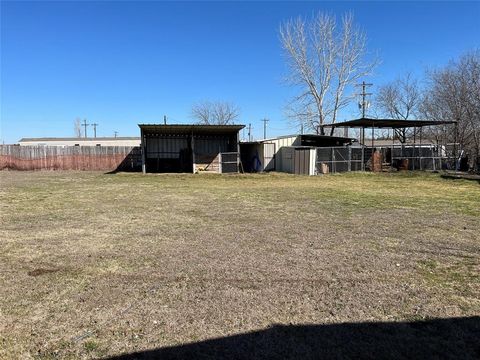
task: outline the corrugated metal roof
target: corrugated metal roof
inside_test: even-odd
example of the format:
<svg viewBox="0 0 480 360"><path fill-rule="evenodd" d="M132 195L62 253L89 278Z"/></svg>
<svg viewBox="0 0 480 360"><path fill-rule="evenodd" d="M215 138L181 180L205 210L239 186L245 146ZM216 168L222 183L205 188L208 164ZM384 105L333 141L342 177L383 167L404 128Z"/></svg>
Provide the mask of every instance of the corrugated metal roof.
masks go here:
<svg viewBox="0 0 480 360"><path fill-rule="evenodd" d="M445 124L453 124L457 122L453 121L440 121L418 120L409 120L387 119L359 118L354 120L331 124L326 124L325 127L346 127L375 128L401 128L418 127L433 126Z"/></svg>
<svg viewBox="0 0 480 360"><path fill-rule="evenodd" d="M165 134L189 134L193 132L197 134L229 134L236 133L245 127L245 125L211 125L189 124L166 124L168 125L160 124L137 124L141 129L145 131L160 133Z"/></svg>
<svg viewBox="0 0 480 360"><path fill-rule="evenodd" d="M45 137L41 138L23 138L19 140L19 142L36 141L102 141L109 140L107 141L118 140L140 140L140 137L98 137L94 138L90 137L84 138L85 137L78 138L80 137Z"/></svg>
<svg viewBox="0 0 480 360"><path fill-rule="evenodd" d="M295 135L286 135L270 138L253 141L243 141L240 143L261 143L283 139L296 137L300 137L304 139L327 140L346 142L352 141L356 141L356 139L352 138L325 135L311 134L297 134Z"/></svg>

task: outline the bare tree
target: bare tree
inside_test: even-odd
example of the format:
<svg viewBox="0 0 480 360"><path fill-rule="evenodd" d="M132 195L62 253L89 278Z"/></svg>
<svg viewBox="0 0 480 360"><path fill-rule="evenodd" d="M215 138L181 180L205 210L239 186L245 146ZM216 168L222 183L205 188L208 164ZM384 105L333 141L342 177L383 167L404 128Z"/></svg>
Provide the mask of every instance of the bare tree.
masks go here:
<svg viewBox="0 0 480 360"><path fill-rule="evenodd" d="M417 81L412 77L411 73L407 73L405 76L397 78L396 80L380 87L375 100L376 106L381 115L391 118L401 120L407 120L418 116L419 112L419 108L421 103L422 95ZM402 143L406 142L408 136L411 135L406 129L396 129L395 131L397 136Z"/></svg>
<svg viewBox="0 0 480 360"><path fill-rule="evenodd" d="M219 101L204 101L193 105L191 111L191 116L195 119L201 124L210 124L225 125L233 123L240 115L240 109L235 104L227 102Z"/></svg>
<svg viewBox="0 0 480 360"><path fill-rule="evenodd" d="M448 142L457 141L469 156L471 168L477 167L477 172L480 155L480 50L478 49L462 56L459 60L450 62L445 68L428 73L429 83L429 88L423 101L421 110L425 117L435 120L457 120L457 133L455 134L453 125L445 129Z"/></svg>
<svg viewBox="0 0 480 360"><path fill-rule="evenodd" d="M79 137L78 138L82 137L81 121L80 118L77 117L74 121L74 131L75 137Z"/></svg>
<svg viewBox="0 0 480 360"><path fill-rule="evenodd" d="M363 60L366 54L366 35L354 23L353 15L349 13L342 17L341 28L337 29L336 17L325 13L319 13L310 19L299 17L288 21L280 26L280 40L285 53L290 72L286 83L300 88L300 92L288 106L289 115L310 129L324 135L324 125L328 123L335 123L337 119L339 110L347 106L354 97L354 94L347 94L347 90L354 85L363 77L369 75L378 62L377 60L369 62Z"/></svg>

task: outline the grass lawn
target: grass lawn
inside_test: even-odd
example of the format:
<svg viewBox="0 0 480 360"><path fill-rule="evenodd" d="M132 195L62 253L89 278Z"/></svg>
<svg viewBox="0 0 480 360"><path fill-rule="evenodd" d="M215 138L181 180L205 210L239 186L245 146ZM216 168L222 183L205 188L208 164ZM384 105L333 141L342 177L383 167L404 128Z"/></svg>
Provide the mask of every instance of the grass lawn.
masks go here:
<svg viewBox="0 0 480 360"><path fill-rule="evenodd" d="M0 358L101 358L150 349L156 349L265 330L276 324L287 327L304 325L333 326L346 323L364 324L375 322L392 324L433 319L470 318L478 331L480 319L480 185L474 181L442 179L438 174L413 173L395 174L356 173L310 177L279 174L259 175L173 175L107 174L87 172L25 172L3 171L0 175ZM288 356L263 346L238 350L249 356L275 354L280 358ZM478 344L458 340L467 357L480 354ZM441 354L449 355L448 343Z"/></svg>

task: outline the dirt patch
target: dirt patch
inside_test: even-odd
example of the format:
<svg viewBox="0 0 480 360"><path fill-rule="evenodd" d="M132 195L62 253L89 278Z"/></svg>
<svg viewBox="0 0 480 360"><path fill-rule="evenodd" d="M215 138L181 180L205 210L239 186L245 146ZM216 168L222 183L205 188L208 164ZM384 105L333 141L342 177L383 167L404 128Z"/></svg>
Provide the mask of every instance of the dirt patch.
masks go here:
<svg viewBox="0 0 480 360"><path fill-rule="evenodd" d="M53 269L40 268L29 271L27 274L30 276L31 276L35 277L51 273L53 273L57 272L61 269Z"/></svg>

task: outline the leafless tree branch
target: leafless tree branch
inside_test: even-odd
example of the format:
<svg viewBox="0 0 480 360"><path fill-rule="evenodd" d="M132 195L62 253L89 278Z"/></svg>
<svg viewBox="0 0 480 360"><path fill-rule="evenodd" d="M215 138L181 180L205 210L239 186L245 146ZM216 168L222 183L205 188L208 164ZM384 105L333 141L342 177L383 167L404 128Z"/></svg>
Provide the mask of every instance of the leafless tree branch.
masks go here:
<svg viewBox="0 0 480 360"><path fill-rule="evenodd" d="M309 20L300 17L287 21L280 26L280 40L285 53L290 72L287 78L287 83L300 89L301 95L295 98L287 107L289 115L315 132L324 134L323 126L328 123L334 123L337 119L339 110L348 105L353 98L353 94L346 94L348 87L354 85L360 78L369 75L378 62L377 60L367 62L363 60L366 54L366 36L354 23L353 15L349 13L342 17L341 28L337 28L336 17L323 13L319 13Z"/></svg>
<svg viewBox="0 0 480 360"><path fill-rule="evenodd" d="M204 101L193 105L191 110L191 114L192 118L196 119L200 124L210 124L225 125L233 123L240 115L240 109L235 104L227 102L219 101Z"/></svg>
<svg viewBox="0 0 480 360"><path fill-rule="evenodd" d="M82 137L81 121L80 118L77 117L74 121L74 131L75 137L79 137L78 138Z"/></svg>

